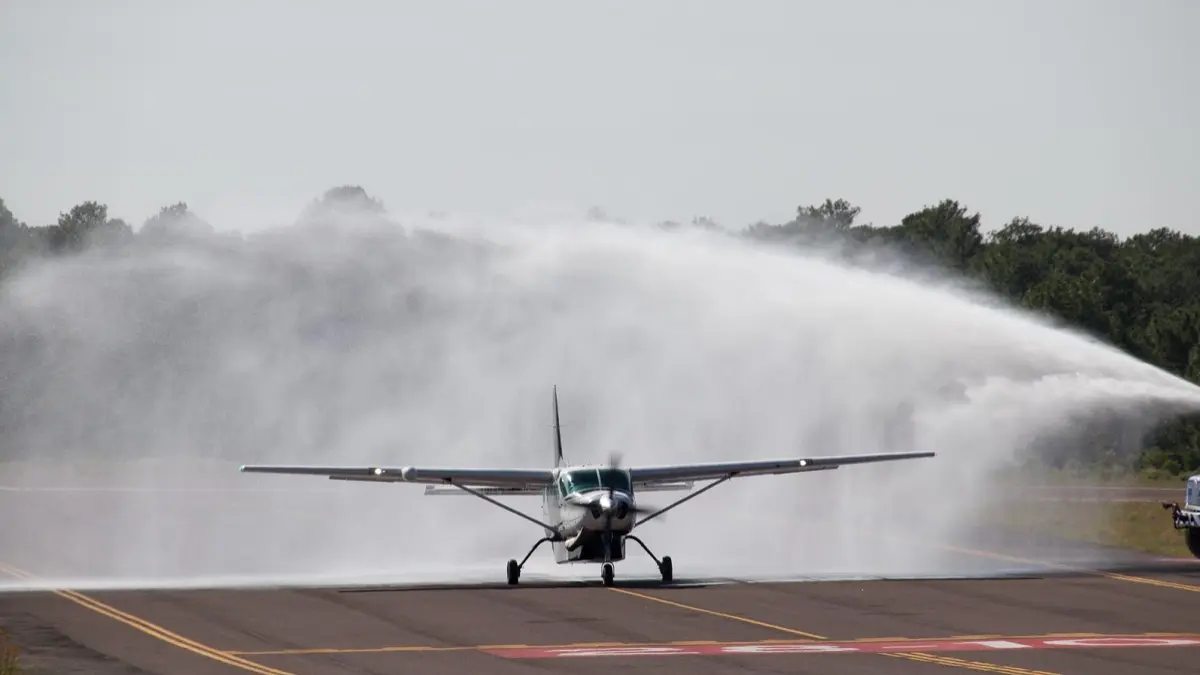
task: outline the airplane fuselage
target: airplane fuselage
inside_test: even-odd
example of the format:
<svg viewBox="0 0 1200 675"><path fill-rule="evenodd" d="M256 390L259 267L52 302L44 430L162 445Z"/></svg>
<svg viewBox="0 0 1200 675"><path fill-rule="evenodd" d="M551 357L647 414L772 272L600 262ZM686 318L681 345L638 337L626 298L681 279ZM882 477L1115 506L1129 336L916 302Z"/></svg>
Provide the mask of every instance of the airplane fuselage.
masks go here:
<svg viewBox="0 0 1200 675"><path fill-rule="evenodd" d="M624 537L632 531L636 521L636 502L627 472L621 469L605 467L571 467L562 469L554 485L548 486L542 491L542 513L544 522L556 529L546 531L546 536L554 538L551 543L557 563L599 563L623 560L625 556Z"/></svg>

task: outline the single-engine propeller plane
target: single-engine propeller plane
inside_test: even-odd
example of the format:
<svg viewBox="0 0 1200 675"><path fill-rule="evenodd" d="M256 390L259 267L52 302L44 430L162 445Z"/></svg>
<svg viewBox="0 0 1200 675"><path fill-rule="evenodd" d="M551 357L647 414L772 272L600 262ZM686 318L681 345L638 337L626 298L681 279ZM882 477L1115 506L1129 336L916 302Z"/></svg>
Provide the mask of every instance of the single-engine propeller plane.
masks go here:
<svg viewBox="0 0 1200 675"><path fill-rule="evenodd" d="M614 563L625 558L627 540L635 541L657 564L664 583L673 580L672 559L666 555L660 561L632 531L681 504L732 478L832 470L844 465L933 457L934 452L903 452L668 465L621 467L615 456L605 465L567 465L564 459L556 386L553 393L554 460L549 468L454 468L358 466L243 465L241 472L326 476L329 480L425 483L425 495L473 495L542 527L544 534L519 563L514 559L507 562L507 584L516 585L524 565L541 544L550 542L557 563L600 563L603 584L610 587L614 581ZM662 508L652 509L636 504L635 493L665 491L691 491L695 481L711 480L712 482ZM495 499L504 496L542 496L543 520L539 520Z"/></svg>

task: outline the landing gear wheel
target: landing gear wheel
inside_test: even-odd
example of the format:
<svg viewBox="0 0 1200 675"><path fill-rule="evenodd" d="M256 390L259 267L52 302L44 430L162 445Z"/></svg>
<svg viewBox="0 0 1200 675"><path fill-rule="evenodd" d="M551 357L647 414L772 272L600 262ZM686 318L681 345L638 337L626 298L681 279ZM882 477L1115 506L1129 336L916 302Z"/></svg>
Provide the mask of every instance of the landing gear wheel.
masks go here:
<svg viewBox="0 0 1200 675"><path fill-rule="evenodd" d="M507 581L509 585L516 585L518 582L520 574L520 567L516 560L512 560L510 559L507 564Z"/></svg>
<svg viewBox="0 0 1200 675"><path fill-rule="evenodd" d="M664 556L659 566L659 569L664 583L670 583L673 579L673 568L671 556Z"/></svg>
<svg viewBox="0 0 1200 675"><path fill-rule="evenodd" d="M614 567L612 563L604 563L602 566L602 579L604 586L611 587L614 582Z"/></svg>
<svg viewBox="0 0 1200 675"><path fill-rule="evenodd" d="M1185 538L1187 547L1192 554L1197 558L1200 558L1200 529L1194 528L1185 529Z"/></svg>

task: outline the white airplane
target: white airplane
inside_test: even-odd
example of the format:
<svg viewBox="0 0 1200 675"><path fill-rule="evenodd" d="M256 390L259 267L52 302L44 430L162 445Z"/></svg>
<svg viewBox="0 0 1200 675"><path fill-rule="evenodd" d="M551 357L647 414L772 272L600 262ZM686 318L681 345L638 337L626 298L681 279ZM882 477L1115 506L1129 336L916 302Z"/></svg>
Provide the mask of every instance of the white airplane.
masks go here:
<svg viewBox="0 0 1200 675"><path fill-rule="evenodd" d="M242 472L325 476L332 480L425 483L427 495L474 495L541 527L544 533L519 564L514 558L507 563L507 584L517 585L522 567L542 543L550 542L557 563L601 563L603 585L612 586L614 579L614 562L624 560L626 540L636 541L657 564L664 583L673 579L672 560L668 555L659 560L632 530L729 479L740 477L795 473L836 469L843 465L932 457L934 452L901 452L855 455L649 466L621 468L613 458L608 465L566 465L564 460L556 386L553 397L555 444L552 468L455 468L355 466L243 465ZM697 479L714 481L659 510L642 507L635 502L635 492L690 490ZM528 496L541 495L544 521L537 519L498 501L494 496Z"/></svg>

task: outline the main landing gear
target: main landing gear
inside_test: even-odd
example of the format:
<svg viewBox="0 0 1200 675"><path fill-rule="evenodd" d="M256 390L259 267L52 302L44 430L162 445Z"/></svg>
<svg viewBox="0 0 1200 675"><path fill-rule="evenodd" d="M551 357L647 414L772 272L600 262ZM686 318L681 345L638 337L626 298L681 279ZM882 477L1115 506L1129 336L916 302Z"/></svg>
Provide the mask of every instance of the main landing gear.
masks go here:
<svg viewBox="0 0 1200 675"><path fill-rule="evenodd" d="M556 539L549 537L543 537L536 542L519 564L515 559L508 560L506 571L508 585L518 585L521 570L526 562L542 543L556 541ZM673 564L670 556L664 556L660 561L638 537L631 535L625 535L625 539L635 541L653 559L659 570L663 583L669 583L673 581ZM613 586L615 579L615 565L609 561L605 561L601 567L601 575L602 583L607 587Z"/></svg>
<svg viewBox="0 0 1200 675"><path fill-rule="evenodd" d="M673 568L671 556L664 556L660 561L639 538L633 535L626 535L626 540L631 540L640 545L643 549L655 562L659 570L664 583L670 583L673 579Z"/></svg>
<svg viewBox="0 0 1200 675"><path fill-rule="evenodd" d="M519 564L515 559L510 559L507 563L507 581L508 585L516 585L519 579L521 570L529 558L542 543L550 542L558 540L557 538L547 537L543 537L536 542Z"/></svg>

